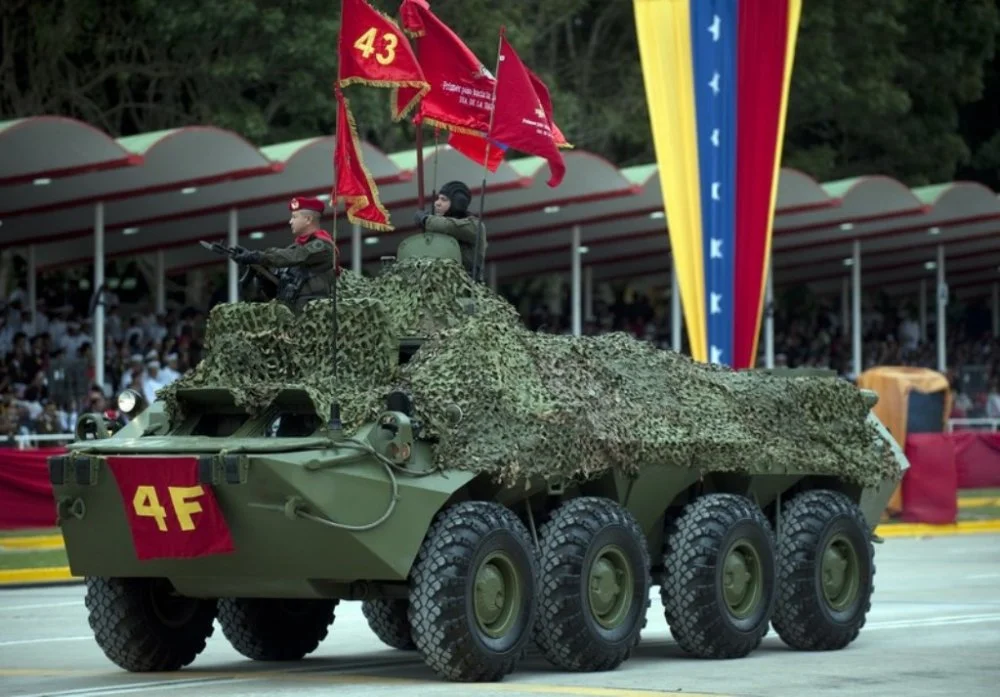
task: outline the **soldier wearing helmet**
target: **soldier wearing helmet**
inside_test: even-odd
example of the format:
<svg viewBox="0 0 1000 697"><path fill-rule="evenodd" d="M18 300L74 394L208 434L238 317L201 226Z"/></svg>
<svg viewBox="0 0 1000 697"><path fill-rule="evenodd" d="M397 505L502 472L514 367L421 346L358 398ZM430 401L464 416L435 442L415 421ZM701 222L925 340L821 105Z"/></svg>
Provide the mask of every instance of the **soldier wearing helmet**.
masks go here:
<svg viewBox="0 0 1000 697"><path fill-rule="evenodd" d="M321 217L324 210L324 203L316 198L295 197L287 204L291 213L289 224L294 238L293 243L285 247L273 247L262 250L238 250L234 258L237 263L258 265L278 269L279 285L276 298L288 305L297 313L312 299L329 297L334 276L333 265L336 258L336 274L340 276L339 253L330 234L321 228Z"/></svg>
<svg viewBox="0 0 1000 697"><path fill-rule="evenodd" d="M414 221L418 228L424 231L449 235L457 240L461 251L462 263L471 276L473 271L477 237L482 226L480 220L467 211L471 201L471 190L461 181L450 181L442 186L438 195L433 204L434 214L422 210L415 212ZM483 229L479 252L479 267L480 273L484 265L486 244L485 230Z"/></svg>

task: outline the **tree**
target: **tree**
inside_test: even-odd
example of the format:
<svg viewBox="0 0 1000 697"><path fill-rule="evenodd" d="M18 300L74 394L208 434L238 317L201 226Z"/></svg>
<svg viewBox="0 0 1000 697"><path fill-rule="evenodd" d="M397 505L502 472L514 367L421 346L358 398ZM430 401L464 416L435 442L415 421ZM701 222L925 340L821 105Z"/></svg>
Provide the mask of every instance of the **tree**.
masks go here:
<svg viewBox="0 0 1000 697"><path fill-rule="evenodd" d="M336 73L340 6L336 0L135 0L113 4L94 0L5 1L0 7L0 112L3 118L55 112L79 118L118 136L205 122L234 130L260 145L333 132L336 112L332 89ZM789 105L784 162L823 180L877 172L895 176L912 185L949 180L959 173L1000 180L999 73L993 60L1000 17L997 0L809 0L804 5ZM636 41L632 3L625 0L523 0L506 4L487 0L432 0L432 7L491 70L495 67L499 26L504 25L515 49L550 88L557 123L574 145L600 154L621 166L655 160ZM390 121L388 91L354 87L347 89L361 136L387 152L414 147L413 124ZM398 14L398 0L368 0L391 17Z"/></svg>

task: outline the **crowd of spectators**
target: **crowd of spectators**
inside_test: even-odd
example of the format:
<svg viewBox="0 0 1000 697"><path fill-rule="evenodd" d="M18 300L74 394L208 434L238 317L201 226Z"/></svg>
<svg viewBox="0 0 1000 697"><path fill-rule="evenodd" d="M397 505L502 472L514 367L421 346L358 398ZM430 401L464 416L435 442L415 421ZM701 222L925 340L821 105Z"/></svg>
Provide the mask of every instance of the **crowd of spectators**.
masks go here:
<svg viewBox="0 0 1000 697"><path fill-rule="evenodd" d="M113 294L106 294L105 353L104 383L97 384L93 358L93 327L88 308L69 302L61 303L44 294L39 294L37 317L31 317L25 292L21 288L0 305L0 397L2 404L0 415L0 447L17 447L15 436L55 436L72 432L81 413L114 409L114 399L121 390L131 387L152 401L157 389L171 383L200 360L206 314L196 309L172 310L157 315L150 302L125 313ZM40 445L44 439L32 439Z"/></svg>
<svg viewBox="0 0 1000 697"><path fill-rule="evenodd" d="M187 308L155 313L151 302L124 310L113 294L105 295L106 308L104 385L96 384L93 362L92 327L89 308L39 293L37 317L32 318L24 289L19 289L0 305L0 399L0 447L17 447L13 436L71 434L79 414L112 408L116 394L130 387L152 400L157 389L173 381L200 361L207 309ZM951 310L947 350L949 379L953 387L954 407L951 417L1000 417L1000 338L993 335L989 308L960 306ZM850 331L844 331L839 304L801 295L786 296L775 304L775 365L831 367L846 379L854 379ZM915 307L911 304L894 307L865 298L863 314L863 369L885 364L921 366L936 369L937 357L933 326L923 341ZM583 322L584 334L623 331L667 349L672 346L669 302L656 294L624 291L611 300L594 299L592 315ZM538 331L565 333L571 332L568 292L559 303L536 296L507 296L519 308L527 326ZM759 364L764 365L762 340ZM217 293L211 303L222 300Z"/></svg>

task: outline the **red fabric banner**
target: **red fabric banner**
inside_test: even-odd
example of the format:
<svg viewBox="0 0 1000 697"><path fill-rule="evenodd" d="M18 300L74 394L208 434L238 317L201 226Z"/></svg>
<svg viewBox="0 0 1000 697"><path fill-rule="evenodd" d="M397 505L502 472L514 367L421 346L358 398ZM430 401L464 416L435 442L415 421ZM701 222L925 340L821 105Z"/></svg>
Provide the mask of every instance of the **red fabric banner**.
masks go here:
<svg viewBox="0 0 1000 697"><path fill-rule="evenodd" d="M954 444L957 475L957 485L959 489L1000 488L1000 433L990 433L961 431L948 434Z"/></svg>
<svg viewBox="0 0 1000 697"><path fill-rule="evenodd" d="M500 68L498 69L494 118L489 138L511 148L544 158L548 162L551 174L547 183L549 187L557 187L564 177L566 169L561 153L555 143L550 121L534 88L530 73L501 32L500 49Z"/></svg>
<svg viewBox="0 0 1000 697"><path fill-rule="evenodd" d="M399 8L404 30L410 35L418 39L419 62L431 89L420 102L414 119L452 131L474 135L482 135L488 131L495 79L483 64L454 32L431 12L426 0L405 0ZM416 90L400 87L396 92L400 101L406 102L415 98Z"/></svg>
<svg viewBox="0 0 1000 697"><path fill-rule="evenodd" d="M390 231L394 229L390 223L389 214L381 202L373 178L363 162L361 152L361 147L354 119L348 107L347 101L340 89L336 87L335 92L338 104L336 143L334 154L335 183L331 201L335 207L343 199L346 204L346 211L349 221L370 229L382 231Z"/></svg>
<svg viewBox="0 0 1000 697"><path fill-rule="evenodd" d="M738 369L756 365L756 349L763 303L763 287L766 276L771 234L769 219L773 185L777 176L776 159L780 151L779 132L786 63L786 37L788 33L788 0L759 0L739 3L738 64L738 111L740 122L737 149L736 196L736 239L734 288L738 290L734 298L733 352L732 367Z"/></svg>
<svg viewBox="0 0 1000 697"><path fill-rule="evenodd" d="M954 442L947 434L933 433L916 433L907 435L904 451L911 465L904 475L902 483L902 519L907 522L938 524L951 524L957 520L957 477Z"/></svg>
<svg viewBox="0 0 1000 697"><path fill-rule="evenodd" d="M232 552L234 547L228 527L212 489L200 484L197 476L198 466L196 457L107 457L107 463L116 480L130 525L136 554L140 560L163 558L191 558Z"/></svg>
<svg viewBox="0 0 1000 697"><path fill-rule="evenodd" d="M0 529L7 530L54 527L56 523L56 507L48 472L47 458L65 453L64 447L36 449L0 449Z"/></svg>
<svg viewBox="0 0 1000 697"><path fill-rule="evenodd" d="M398 121L415 106L420 98L427 93L430 87L406 37L394 21L362 0L343 0L339 41L338 87L360 84L375 87L393 88L393 118ZM397 99L396 88L411 87L406 100Z"/></svg>
<svg viewBox="0 0 1000 697"><path fill-rule="evenodd" d="M487 153L487 140L483 137L460 132L449 133L448 144L456 150L471 160L481 165L485 164L487 170L495 174L505 155L505 150L495 144L491 144ZM487 154L489 159L486 162Z"/></svg>

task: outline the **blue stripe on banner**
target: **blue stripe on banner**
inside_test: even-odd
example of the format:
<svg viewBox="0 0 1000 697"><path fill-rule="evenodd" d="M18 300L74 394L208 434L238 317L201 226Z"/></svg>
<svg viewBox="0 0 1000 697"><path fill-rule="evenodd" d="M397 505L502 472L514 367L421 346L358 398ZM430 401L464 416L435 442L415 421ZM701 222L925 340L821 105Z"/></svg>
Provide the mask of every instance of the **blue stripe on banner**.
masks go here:
<svg viewBox="0 0 1000 697"><path fill-rule="evenodd" d="M708 356L710 362L731 365L733 360L734 286L737 128L736 124L737 86L738 0L692 0L690 4L693 67L699 161Z"/></svg>

